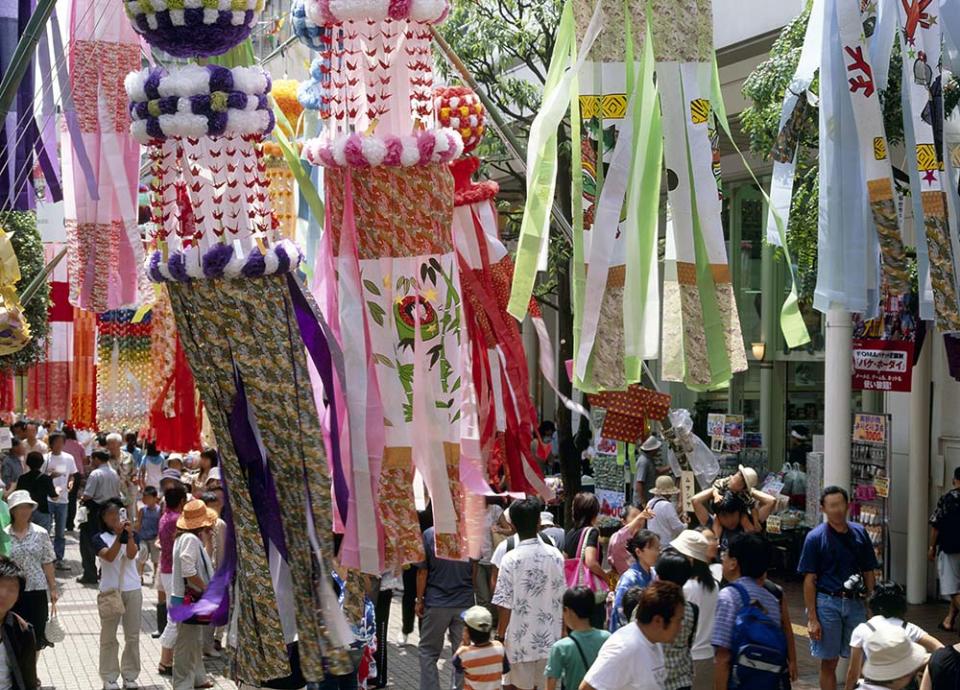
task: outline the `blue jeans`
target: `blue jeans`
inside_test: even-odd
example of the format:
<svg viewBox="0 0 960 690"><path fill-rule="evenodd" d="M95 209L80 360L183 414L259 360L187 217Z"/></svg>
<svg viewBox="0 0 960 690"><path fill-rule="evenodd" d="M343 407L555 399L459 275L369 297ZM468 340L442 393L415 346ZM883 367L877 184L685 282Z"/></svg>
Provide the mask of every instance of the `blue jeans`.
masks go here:
<svg viewBox="0 0 960 690"><path fill-rule="evenodd" d="M818 592L816 601L817 617L821 626L821 640L810 642L812 656L818 659L835 659L839 657L848 658L850 640L853 629L858 625L866 621L866 611L863 601L858 599L845 599Z"/></svg>
<svg viewBox="0 0 960 690"><path fill-rule="evenodd" d="M31 522L36 524L49 531L51 523L51 514L34 510L31 517Z"/></svg>
<svg viewBox="0 0 960 690"><path fill-rule="evenodd" d="M59 503L49 502L48 505L55 530L53 542L55 555L57 561L61 561L64 557L65 545L65 530L69 503Z"/></svg>

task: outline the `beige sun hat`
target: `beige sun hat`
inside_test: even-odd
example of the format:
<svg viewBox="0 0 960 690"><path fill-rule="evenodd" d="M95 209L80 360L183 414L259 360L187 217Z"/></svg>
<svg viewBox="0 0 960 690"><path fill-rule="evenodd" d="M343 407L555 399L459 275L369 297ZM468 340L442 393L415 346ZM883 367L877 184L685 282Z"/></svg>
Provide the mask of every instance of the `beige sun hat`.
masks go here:
<svg viewBox="0 0 960 690"><path fill-rule="evenodd" d="M759 482L758 474L753 468L739 464L739 471L743 477L746 486L748 490L752 490L756 488Z"/></svg>
<svg viewBox="0 0 960 690"><path fill-rule="evenodd" d="M670 496L678 494L680 491L676 486L673 477L666 475L662 475L656 478L655 488L651 492L651 494L659 496Z"/></svg>
<svg viewBox="0 0 960 690"><path fill-rule="evenodd" d="M214 526L218 518L216 511L208 508L202 500L197 499L187 502L176 523L176 528L184 530L192 530Z"/></svg>
<svg viewBox="0 0 960 690"><path fill-rule="evenodd" d="M12 510L14 508L21 505L28 504L34 509L36 509L38 504L33 500L27 490L15 490L7 497L8 509Z"/></svg>
<svg viewBox="0 0 960 690"><path fill-rule="evenodd" d="M662 444L661 440L655 435L650 435L643 443L640 448L641 451L646 452L652 452L657 450L661 448Z"/></svg>
<svg viewBox="0 0 960 690"><path fill-rule="evenodd" d="M873 681L887 681L896 680L915 673L927 663L929 655L920 645L911 641L902 628L882 624L864 642L864 655L867 659L862 670L863 677Z"/></svg>
<svg viewBox="0 0 960 690"><path fill-rule="evenodd" d="M680 553L692 559L706 563L710 563L711 559L708 555L709 543L706 537L702 534L694 530L684 530L669 544Z"/></svg>

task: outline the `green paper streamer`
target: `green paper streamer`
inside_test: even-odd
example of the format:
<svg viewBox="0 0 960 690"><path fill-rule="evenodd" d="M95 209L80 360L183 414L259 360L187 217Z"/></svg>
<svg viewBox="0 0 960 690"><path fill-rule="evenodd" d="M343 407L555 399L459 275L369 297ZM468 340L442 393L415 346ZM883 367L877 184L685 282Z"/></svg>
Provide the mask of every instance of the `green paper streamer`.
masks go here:
<svg viewBox="0 0 960 690"><path fill-rule="evenodd" d="M810 337L799 310L799 300L795 272L787 244L786 233L782 218L772 208L769 195L760 183L732 135L721 93L718 66L714 55L713 63L712 86L715 116L763 197L775 220L786 262L791 278L790 291L781 309L780 316L781 329L788 347L792 349L800 347L810 342Z"/></svg>

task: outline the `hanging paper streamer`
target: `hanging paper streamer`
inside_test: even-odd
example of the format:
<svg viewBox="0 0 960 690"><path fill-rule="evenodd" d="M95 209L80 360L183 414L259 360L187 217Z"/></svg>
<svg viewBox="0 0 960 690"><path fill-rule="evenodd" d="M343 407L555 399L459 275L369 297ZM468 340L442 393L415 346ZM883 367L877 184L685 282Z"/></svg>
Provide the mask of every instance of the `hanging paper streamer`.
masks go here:
<svg viewBox="0 0 960 690"><path fill-rule="evenodd" d="M73 307L73 349L70 373L70 413L67 419L76 429L96 429L97 376L96 353L97 318L95 314Z"/></svg>
<svg viewBox="0 0 960 690"><path fill-rule="evenodd" d="M152 291L142 293L142 248L137 219L136 197L139 172L139 147L129 132L130 123L122 81L127 72L140 66L140 49L138 37L124 17L121 3L104 3L99 0L73 0L71 7L69 66L70 82L81 141L73 142L71 128L63 133L61 149L72 153L63 156L65 213L67 233L71 304L97 313L139 303L152 298ZM85 151L98 172L94 189L89 188L79 151Z"/></svg>
<svg viewBox="0 0 960 690"><path fill-rule="evenodd" d="M97 316L97 424L99 428L139 430L147 424L149 409L146 392L150 376L150 347L151 319L149 313L138 323L134 323L135 310L127 309L106 312Z"/></svg>
<svg viewBox="0 0 960 690"><path fill-rule="evenodd" d="M915 162L919 177L921 206L937 326L943 332L960 331L960 308L954 252L948 229L946 202L943 190L943 141L937 137L938 130L942 130L942 106L935 107L934 94L941 91L942 68L941 61L942 26L939 20L939 3L925 3L917 1L898 6L900 46L903 57L903 87L908 107L904 107L904 117L909 118L915 141Z"/></svg>
<svg viewBox="0 0 960 690"><path fill-rule="evenodd" d="M74 353L74 308L69 305L69 286L67 280L68 274L65 262L60 261L48 276L51 304L48 310L49 331L45 341L46 355L44 361L38 363L28 370L27 397L27 414L34 419L69 419L71 409L71 372ZM53 260L62 248L61 244L47 243L44 247L44 261L48 264Z"/></svg>

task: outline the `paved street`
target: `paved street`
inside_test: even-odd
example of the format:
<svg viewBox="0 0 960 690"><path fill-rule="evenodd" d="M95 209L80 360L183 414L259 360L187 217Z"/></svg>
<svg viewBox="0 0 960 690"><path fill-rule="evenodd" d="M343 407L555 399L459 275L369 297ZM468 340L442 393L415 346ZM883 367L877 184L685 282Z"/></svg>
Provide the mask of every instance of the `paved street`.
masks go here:
<svg viewBox="0 0 960 690"><path fill-rule="evenodd" d="M62 593L59 608L67 635L66 640L52 649L45 650L40 656L39 675L45 689L66 690L95 690L101 686L97 670L100 628L96 605L96 589L76 584L75 577L80 573L79 552L76 535L67 534L67 561L72 567L72 573L57 573ZM416 629L410 637L408 646L402 647L397 644L401 625L400 596L394 599L390 618L388 671L392 687L402 690L416 690L419 686L419 670L416 644L418 639ZM156 671L161 647L150 635L155 629L156 591L150 586L151 578L148 573L144 594L141 643L142 671L139 680L143 689L158 690L172 687L169 679L158 675ZM804 628L797 623L804 623L801 591L798 583L788 583L785 588L797 637L797 646L802 680L794 685L795 690L814 690L817 686L817 666L809 654L809 645ZM949 644L957 642L958 637L937 631L936 626L945 608L937 603L922 606L910 607L907 618ZM224 678L223 663L207 661L207 669L217 688L235 690L236 684ZM441 679L445 684L449 676L447 661L451 653L446 649L441 664Z"/></svg>

